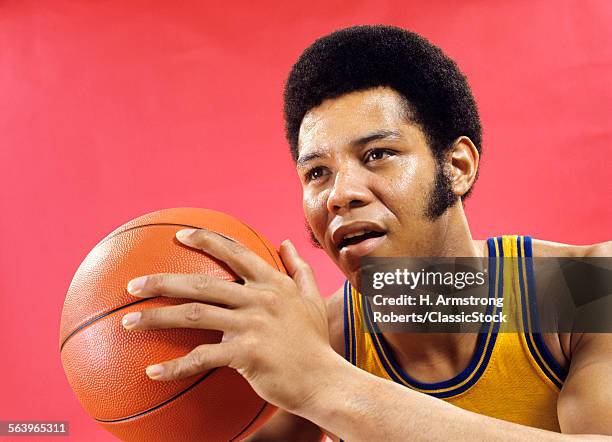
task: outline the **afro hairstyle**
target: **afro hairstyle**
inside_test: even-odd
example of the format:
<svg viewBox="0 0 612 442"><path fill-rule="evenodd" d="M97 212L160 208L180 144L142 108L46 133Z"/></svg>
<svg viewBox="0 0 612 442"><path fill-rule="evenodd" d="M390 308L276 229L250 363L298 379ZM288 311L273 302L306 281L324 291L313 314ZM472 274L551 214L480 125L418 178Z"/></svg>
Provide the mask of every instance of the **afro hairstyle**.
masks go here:
<svg viewBox="0 0 612 442"><path fill-rule="evenodd" d="M434 157L439 161L458 137L467 135L481 154L482 130L476 103L466 79L454 61L447 56L436 46L417 34L397 27L380 25L351 27L334 32L317 40L305 50L291 69L284 91L284 113L287 137L294 161L298 159L298 139L300 126L306 113L326 100L336 98L348 93L382 86L392 88L405 99L407 114L412 122L419 125L424 132Z"/></svg>

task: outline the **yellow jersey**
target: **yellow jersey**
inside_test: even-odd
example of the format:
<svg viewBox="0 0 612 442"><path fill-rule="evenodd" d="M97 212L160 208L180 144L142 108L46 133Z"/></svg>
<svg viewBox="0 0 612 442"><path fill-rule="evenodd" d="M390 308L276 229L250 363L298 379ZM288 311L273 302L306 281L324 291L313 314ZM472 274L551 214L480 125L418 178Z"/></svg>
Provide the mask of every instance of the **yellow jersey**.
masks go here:
<svg viewBox="0 0 612 442"><path fill-rule="evenodd" d="M344 314L345 356L352 364L375 375L395 382L417 391L439 398L464 409L523 425L559 432L556 404L566 373L552 356L539 333L535 332L537 317L535 310L536 303L532 258L532 250L531 238L526 236L505 236L487 239L489 258L516 258L490 260L489 279L489 297L503 297L502 313L510 316L519 327L506 331L499 323L485 324L479 334L476 352L467 367L453 378L442 382L430 383L419 382L406 373L396 361L382 334L371 321L371 311L360 293L347 281L344 287ZM492 303L492 309L498 308Z"/></svg>

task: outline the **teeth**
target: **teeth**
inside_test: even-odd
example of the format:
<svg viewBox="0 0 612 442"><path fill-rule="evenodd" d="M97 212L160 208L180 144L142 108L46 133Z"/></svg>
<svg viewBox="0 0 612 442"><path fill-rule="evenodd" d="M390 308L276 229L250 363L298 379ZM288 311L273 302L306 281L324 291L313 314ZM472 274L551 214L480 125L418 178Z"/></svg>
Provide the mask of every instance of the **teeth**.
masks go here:
<svg viewBox="0 0 612 442"><path fill-rule="evenodd" d="M348 239L353 237L360 236L366 233L366 231L364 230L360 230L362 231L359 231L345 235L344 238L344 239Z"/></svg>

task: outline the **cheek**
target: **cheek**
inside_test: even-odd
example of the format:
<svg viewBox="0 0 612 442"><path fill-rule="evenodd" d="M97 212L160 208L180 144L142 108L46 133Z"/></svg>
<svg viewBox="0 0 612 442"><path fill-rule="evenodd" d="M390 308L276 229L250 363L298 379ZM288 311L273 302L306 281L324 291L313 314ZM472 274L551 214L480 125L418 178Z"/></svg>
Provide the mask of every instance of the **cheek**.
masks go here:
<svg viewBox="0 0 612 442"><path fill-rule="evenodd" d="M407 158L402 161L397 162L389 173L383 175L384 179L379 182L379 192L385 205L396 207L409 208L414 206L415 201L418 201L421 190L418 162L413 158Z"/></svg>
<svg viewBox="0 0 612 442"><path fill-rule="evenodd" d="M397 164L392 173L386 175L386 179L380 182L379 193L380 199L387 208L404 224L411 218L420 218L427 206L429 192L433 175L429 176L429 163L422 161L417 157L409 157Z"/></svg>
<svg viewBox="0 0 612 442"><path fill-rule="evenodd" d="M326 209L326 200L324 194L320 193L315 195L309 192L305 192L303 196L303 209L306 220L315 234L322 235L320 232L324 232L326 225L327 210Z"/></svg>

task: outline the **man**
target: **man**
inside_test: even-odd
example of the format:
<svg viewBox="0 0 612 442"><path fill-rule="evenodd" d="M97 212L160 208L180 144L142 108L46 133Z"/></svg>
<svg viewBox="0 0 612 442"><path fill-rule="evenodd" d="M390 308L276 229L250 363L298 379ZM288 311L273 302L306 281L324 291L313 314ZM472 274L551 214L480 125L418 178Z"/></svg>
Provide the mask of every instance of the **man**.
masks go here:
<svg viewBox="0 0 612 442"><path fill-rule="evenodd" d="M612 436L612 334L551 333L512 333L416 334L359 333L359 321L367 321L358 287L361 257L611 256L612 242L579 247L509 236L482 241L472 239L462 205L477 177L481 147L481 131L477 108L466 81L452 60L420 36L394 27L367 26L346 29L322 38L305 51L292 70L284 93L287 134L303 189L303 207L313 241L325 250L349 281L324 303L311 271L288 240L281 245L280 253L290 276L280 274L242 246L209 231L179 231L179 240L223 260L246 282L243 286L200 275L151 275L131 281L128 289L133 295L187 297L202 302L125 315L125 328L196 327L223 330L225 339L219 344L200 346L184 357L146 368L149 376L160 381L189 376L210 368L227 365L239 371L262 397L282 409L249 440L318 440L326 433L337 440L562 440ZM526 300L529 285L524 274L515 287L499 286L503 296Z"/></svg>

